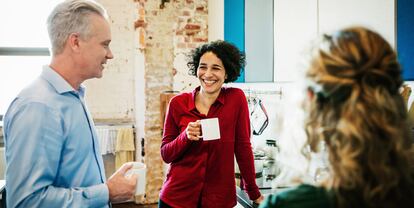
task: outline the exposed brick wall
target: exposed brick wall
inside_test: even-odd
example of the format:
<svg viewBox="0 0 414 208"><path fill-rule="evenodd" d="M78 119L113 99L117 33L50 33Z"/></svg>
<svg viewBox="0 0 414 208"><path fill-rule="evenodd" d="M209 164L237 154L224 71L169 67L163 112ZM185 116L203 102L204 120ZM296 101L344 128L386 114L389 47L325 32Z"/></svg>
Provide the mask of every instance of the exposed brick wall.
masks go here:
<svg viewBox="0 0 414 208"><path fill-rule="evenodd" d="M145 121L145 162L148 166L147 174L146 199L142 198L136 199L137 202L148 203L157 202L160 189L164 179L163 167L164 165L160 156L161 136L160 115L160 94L164 91L175 89L178 84L183 91L188 86L192 86L193 79L187 75L187 70L185 54L200 44L207 41L207 0L200 1L178 0L168 2L161 6L159 1L148 1L140 0L138 10L139 16L135 22L136 29L139 33L140 48L144 51L145 61L145 92L146 96Z"/></svg>
<svg viewBox="0 0 414 208"><path fill-rule="evenodd" d="M175 3L177 20L175 24L174 33L175 31L174 42L174 51L175 57L174 66L175 72L173 86L174 91L188 91L193 89L198 84L198 80L194 77L190 77L188 74L188 68L186 64L188 60L187 55L191 50L198 46L207 42L208 40L208 28L207 24L208 18L208 0L202 0L194 1L190 0L184 0Z"/></svg>
<svg viewBox="0 0 414 208"><path fill-rule="evenodd" d="M115 56L113 60L108 61L108 65L104 72L103 78L99 80L91 80L86 82L88 90L87 97L87 102L94 119L101 120L112 120L137 122L138 117L135 111L144 111L144 125L136 128L144 133L140 134L145 140L145 152L144 161L147 165L147 174L146 197L135 198L137 203L153 203L158 201L159 191L162 185L164 178L163 168L164 164L160 156L161 135L160 116L160 95L163 91L172 90L187 91L193 89L197 83L196 79L188 75L186 54L199 45L207 42L208 31L207 24L208 4L207 0L171 0L161 6L161 0L98 0L108 11L112 33L112 39L111 48ZM145 63L137 66L137 60L141 60L142 55ZM144 92L142 95L137 87L144 86ZM144 74L144 79L136 78L140 74ZM136 106L142 106L140 110ZM139 145L139 137L136 144ZM139 102L144 102L143 106Z"/></svg>
<svg viewBox="0 0 414 208"><path fill-rule="evenodd" d="M145 44L143 48L145 56L145 92L146 96L145 105L146 105L145 112L145 163L148 164L147 173L146 199L136 199L136 202L150 203L158 201L159 191L163 181L163 163L160 156L161 134L160 130L159 97L162 91L171 89L173 80L172 76L174 56L173 51L173 33L172 26L174 18L174 11L172 7L167 6L160 10L160 1L140 1L140 7L145 9L145 28L139 27L138 30L145 29Z"/></svg>

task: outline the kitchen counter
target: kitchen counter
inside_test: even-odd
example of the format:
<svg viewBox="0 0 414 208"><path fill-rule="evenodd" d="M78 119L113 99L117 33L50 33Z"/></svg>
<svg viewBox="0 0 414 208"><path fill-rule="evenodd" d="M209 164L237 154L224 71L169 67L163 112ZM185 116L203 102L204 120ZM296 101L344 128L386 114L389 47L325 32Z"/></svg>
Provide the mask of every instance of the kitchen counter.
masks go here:
<svg viewBox="0 0 414 208"><path fill-rule="evenodd" d="M246 192L239 187L237 186L236 188L237 200L239 204L246 208L257 208L258 206L258 204L252 203L254 202L250 200ZM277 188L271 189L267 188L263 189L260 189L260 191L264 197L266 197L271 194L275 194L275 193L284 191L290 188L283 188Z"/></svg>

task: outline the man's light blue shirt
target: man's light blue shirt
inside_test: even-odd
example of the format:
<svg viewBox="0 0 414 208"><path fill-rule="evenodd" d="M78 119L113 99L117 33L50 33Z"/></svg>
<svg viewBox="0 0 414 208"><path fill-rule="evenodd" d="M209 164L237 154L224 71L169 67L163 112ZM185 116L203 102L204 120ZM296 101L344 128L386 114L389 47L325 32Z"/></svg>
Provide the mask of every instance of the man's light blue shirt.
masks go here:
<svg viewBox="0 0 414 208"><path fill-rule="evenodd" d="M4 128L6 152L6 175L7 207L107 207L109 202L109 192L105 183L106 177L92 118L87 110L84 100L84 89L82 85L77 92L57 73L48 66L45 66L39 78L20 92L10 106L5 116L4 123Z"/></svg>

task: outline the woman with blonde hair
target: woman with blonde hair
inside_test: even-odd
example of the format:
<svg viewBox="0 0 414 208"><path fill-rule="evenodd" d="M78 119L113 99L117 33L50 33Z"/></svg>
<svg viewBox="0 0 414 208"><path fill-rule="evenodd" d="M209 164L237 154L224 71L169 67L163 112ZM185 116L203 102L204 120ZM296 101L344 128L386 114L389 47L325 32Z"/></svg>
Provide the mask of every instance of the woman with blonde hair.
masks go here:
<svg viewBox="0 0 414 208"><path fill-rule="evenodd" d="M389 44L377 33L361 27L354 27L345 29L324 37L312 58L310 66L306 73L308 98L305 107L306 114L305 129L307 136L307 144L304 148L317 153L321 143L325 145L328 154L329 168L328 179L318 186L304 184L285 192L268 197L260 206L263 207L413 207L414 193L414 182L413 155L411 151L412 142L407 122L407 112L405 104L399 90L403 83L400 66L397 60L396 54Z"/></svg>

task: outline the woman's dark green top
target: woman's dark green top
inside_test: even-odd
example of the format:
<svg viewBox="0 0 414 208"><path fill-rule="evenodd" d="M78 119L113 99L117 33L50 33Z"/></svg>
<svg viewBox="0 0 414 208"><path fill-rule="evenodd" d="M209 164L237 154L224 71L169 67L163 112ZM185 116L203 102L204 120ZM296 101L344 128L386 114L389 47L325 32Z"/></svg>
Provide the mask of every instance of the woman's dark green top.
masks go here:
<svg viewBox="0 0 414 208"><path fill-rule="evenodd" d="M312 186L312 185L303 184L275 195L270 195L261 203L259 208L320 208L334 208L335 206L334 198L334 194L326 190L325 188L321 187Z"/></svg>

